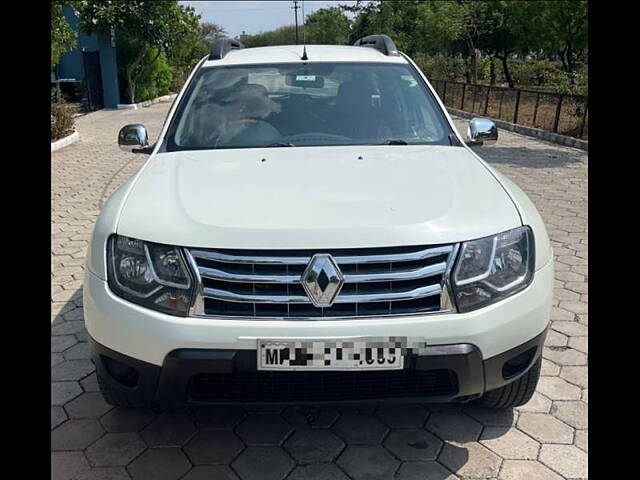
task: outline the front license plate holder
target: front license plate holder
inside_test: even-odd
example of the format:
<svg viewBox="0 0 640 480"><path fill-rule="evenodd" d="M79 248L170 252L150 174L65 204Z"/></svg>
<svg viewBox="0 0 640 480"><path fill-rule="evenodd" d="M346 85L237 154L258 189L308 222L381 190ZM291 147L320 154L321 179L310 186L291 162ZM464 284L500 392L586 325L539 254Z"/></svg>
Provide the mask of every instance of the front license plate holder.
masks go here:
<svg viewBox="0 0 640 480"><path fill-rule="evenodd" d="M296 340L282 339L257 339L257 370L303 371L386 370L399 370L404 368L404 359L406 355L406 337L369 337L342 340L330 339Z"/></svg>

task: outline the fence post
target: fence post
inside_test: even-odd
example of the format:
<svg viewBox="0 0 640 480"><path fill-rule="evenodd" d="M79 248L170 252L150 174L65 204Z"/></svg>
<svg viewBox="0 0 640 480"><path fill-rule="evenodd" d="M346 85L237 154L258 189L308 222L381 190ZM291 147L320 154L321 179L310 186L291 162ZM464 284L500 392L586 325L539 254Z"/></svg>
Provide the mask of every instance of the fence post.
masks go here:
<svg viewBox="0 0 640 480"><path fill-rule="evenodd" d="M586 124L586 120L588 107L588 99L585 99L584 112L579 133L579 138L583 138L584 130Z"/></svg>
<svg viewBox="0 0 640 480"><path fill-rule="evenodd" d="M489 86L488 88L487 86L487 91L485 105L483 116L487 116L489 100L490 98L491 86Z"/></svg>
<svg viewBox="0 0 640 480"><path fill-rule="evenodd" d="M464 104L466 88L466 83L463 83L463 85L462 96L460 109L463 110L464 110Z"/></svg>
<svg viewBox="0 0 640 480"><path fill-rule="evenodd" d="M502 119L502 108L505 91L504 87L502 90L501 88L501 94L500 98L499 107L498 118Z"/></svg>
<svg viewBox="0 0 640 480"><path fill-rule="evenodd" d="M477 96L477 85L473 85L473 92L474 90L472 106L471 112L474 113L475 113L475 108Z"/></svg>
<svg viewBox="0 0 640 480"><path fill-rule="evenodd" d="M532 123L532 126L535 127L536 123L537 114L538 110L540 97L540 93L537 93L536 98Z"/></svg>
<svg viewBox="0 0 640 480"><path fill-rule="evenodd" d="M518 115L519 107L521 92L520 90L517 90L516 100L514 114L514 118L513 123L516 124L517 124L517 119Z"/></svg>
<svg viewBox="0 0 640 480"><path fill-rule="evenodd" d="M559 124L561 110L562 104L563 96L561 93L558 98L558 103L557 105L555 117L553 131L555 133L557 133Z"/></svg>
<svg viewBox="0 0 640 480"><path fill-rule="evenodd" d="M443 93L442 100L445 105L446 105L446 98L447 82L445 79L443 82L444 84L443 89Z"/></svg>

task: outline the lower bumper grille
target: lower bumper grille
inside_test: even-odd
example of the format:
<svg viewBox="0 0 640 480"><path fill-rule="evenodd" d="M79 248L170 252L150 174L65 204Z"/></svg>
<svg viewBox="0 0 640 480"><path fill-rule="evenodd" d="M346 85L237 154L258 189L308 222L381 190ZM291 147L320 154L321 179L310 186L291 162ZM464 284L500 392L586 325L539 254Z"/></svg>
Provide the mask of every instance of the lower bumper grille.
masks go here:
<svg viewBox="0 0 640 480"><path fill-rule="evenodd" d="M280 402L365 400L428 397L455 395L458 389L456 374L449 370L406 370L397 371L367 372L271 372L261 371L226 374L211 373L194 375L191 380L189 390L190 400L198 402Z"/></svg>

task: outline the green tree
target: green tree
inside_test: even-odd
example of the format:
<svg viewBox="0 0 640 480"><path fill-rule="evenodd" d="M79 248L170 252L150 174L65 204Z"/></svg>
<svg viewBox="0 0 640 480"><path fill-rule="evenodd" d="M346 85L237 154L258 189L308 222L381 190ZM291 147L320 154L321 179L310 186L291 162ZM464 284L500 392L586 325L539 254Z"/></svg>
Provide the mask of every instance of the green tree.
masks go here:
<svg viewBox="0 0 640 480"><path fill-rule="evenodd" d="M167 56L167 60L174 70L174 74L172 88L179 89L187 78L190 72L201 59L206 55L210 53L212 46L218 38L223 37L227 34L222 27L214 23L208 22L199 23L198 29L189 32L178 39Z"/></svg>
<svg viewBox="0 0 640 480"><path fill-rule="evenodd" d="M318 44L347 44L349 41L349 35L350 23L349 19L339 7L332 7L330 8L322 8L306 16L305 24L304 25L306 42Z"/></svg>
<svg viewBox="0 0 640 480"><path fill-rule="evenodd" d="M295 25L288 25L269 31L260 32L253 35L247 35L243 40L244 47L253 47L277 45L288 45L295 44Z"/></svg>
<svg viewBox="0 0 640 480"><path fill-rule="evenodd" d="M180 5L174 0L127 0L129 1L99 2L82 1L78 4L80 29L89 34L110 32L113 28L119 35L124 35L134 46L136 53L124 67L129 101L135 102L136 82L155 63L162 53L170 55L179 40L199 28L199 15L195 14L193 8ZM149 58L146 54L151 49L155 50L153 57Z"/></svg>
<svg viewBox="0 0 640 480"><path fill-rule="evenodd" d="M73 2L56 0L51 0L51 69L53 70L58 63L61 55L72 48L76 45L76 33L71 29L62 12L63 5L68 5L73 6Z"/></svg>
<svg viewBox="0 0 640 480"><path fill-rule="evenodd" d="M572 85L575 83L575 77L577 66L586 56L588 31L588 9L586 0L559 1L555 0L541 2L539 14L541 20L540 25L544 27L544 33L540 37L547 52L559 51L563 67Z"/></svg>

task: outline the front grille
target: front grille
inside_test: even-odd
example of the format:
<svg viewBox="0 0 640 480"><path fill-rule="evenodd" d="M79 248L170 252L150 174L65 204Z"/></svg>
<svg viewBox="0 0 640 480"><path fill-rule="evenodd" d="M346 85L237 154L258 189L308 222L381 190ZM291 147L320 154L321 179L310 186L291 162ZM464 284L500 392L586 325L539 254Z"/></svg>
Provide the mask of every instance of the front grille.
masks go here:
<svg viewBox="0 0 640 480"><path fill-rule="evenodd" d="M396 371L366 371L358 372L342 371L320 372L272 372L258 371L227 374L216 373L198 374L192 377L189 388L189 399L196 402L281 402L366 400L447 396L456 394L458 390L456 374L449 370L429 370L425 371L404 369Z"/></svg>
<svg viewBox="0 0 640 480"><path fill-rule="evenodd" d="M390 248L306 250L215 250L193 249L188 250L199 275L202 288L195 309L195 315L220 316L302 318L354 317L441 311L446 303L445 275L453 256L454 245L427 246ZM344 276L344 285L330 307L316 307L309 299L300 280L301 276L314 254L330 254Z"/></svg>

